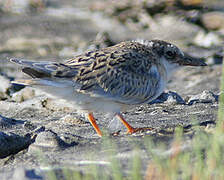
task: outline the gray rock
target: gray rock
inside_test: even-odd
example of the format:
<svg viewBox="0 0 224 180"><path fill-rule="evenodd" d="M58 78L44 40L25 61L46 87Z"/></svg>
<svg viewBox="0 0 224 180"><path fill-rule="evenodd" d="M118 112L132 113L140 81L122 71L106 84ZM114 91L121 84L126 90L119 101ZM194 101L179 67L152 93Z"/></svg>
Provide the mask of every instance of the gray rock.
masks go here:
<svg viewBox="0 0 224 180"><path fill-rule="evenodd" d="M7 94L0 91L0 100L4 100L8 98L8 96L6 95Z"/></svg>
<svg viewBox="0 0 224 180"><path fill-rule="evenodd" d="M161 103L176 104L185 104L185 102L180 95L179 96L176 92L168 91L167 93L165 92L161 94L158 98L148 104Z"/></svg>
<svg viewBox="0 0 224 180"><path fill-rule="evenodd" d="M195 37L194 40L193 40L196 45L203 47L208 48L212 46L221 46L223 41L221 37L215 33L213 32L211 32L207 33L203 31L199 31Z"/></svg>
<svg viewBox="0 0 224 180"><path fill-rule="evenodd" d="M32 98L35 96L35 90L33 88L27 87L17 92L12 95L12 100L16 101L17 102L22 102Z"/></svg>
<svg viewBox="0 0 224 180"><path fill-rule="evenodd" d="M215 95L213 92L206 90L201 93L196 95L188 96L186 99L188 105L192 105L196 103L213 103L218 101L218 95Z"/></svg>
<svg viewBox="0 0 224 180"><path fill-rule="evenodd" d="M202 15L202 19L201 19L203 24L207 29L212 30L224 29L224 12L214 11L213 12L209 12L205 13Z"/></svg>
<svg viewBox="0 0 224 180"><path fill-rule="evenodd" d="M220 51L214 54L213 55L213 56L207 58L207 64L211 65L216 64L222 64L224 55L224 51L221 49Z"/></svg>
<svg viewBox="0 0 224 180"><path fill-rule="evenodd" d="M7 92L10 87L11 87L10 80L5 77L0 75L0 100L3 99L4 99L8 97Z"/></svg>
<svg viewBox="0 0 224 180"><path fill-rule="evenodd" d="M36 126L31 123L33 122L27 121L23 124L23 127L28 130L31 130L32 131L36 129Z"/></svg>
<svg viewBox="0 0 224 180"><path fill-rule="evenodd" d="M38 134L37 135L35 139L35 142L29 146L29 153L34 153L40 151L53 151L61 149L65 144L57 135L57 134L52 131L49 130L41 132Z"/></svg>
<svg viewBox="0 0 224 180"><path fill-rule="evenodd" d="M27 136L20 136L16 134L8 132L6 133L0 131L0 158L3 158L9 156L9 155L17 153L22 150L27 148L30 144L31 142L29 137Z"/></svg>
<svg viewBox="0 0 224 180"><path fill-rule="evenodd" d="M60 119L60 123L64 124L65 126L65 124L80 125L85 124L85 121L84 121L80 118L75 117L72 115L69 114L61 118Z"/></svg>

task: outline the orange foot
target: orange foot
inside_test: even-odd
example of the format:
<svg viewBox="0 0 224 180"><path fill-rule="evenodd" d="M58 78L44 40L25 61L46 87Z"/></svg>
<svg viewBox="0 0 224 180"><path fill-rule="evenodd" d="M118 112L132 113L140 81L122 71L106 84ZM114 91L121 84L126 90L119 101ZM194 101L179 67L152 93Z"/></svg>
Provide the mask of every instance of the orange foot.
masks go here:
<svg viewBox="0 0 224 180"><path fill-rule="evenodd" d="M119 119L124 125L127 129L127 134L132 134L137 132L141 132L149 130L153 130L153 128L146 128L148 127L140 128L133 128L124 118L121 114L116 114L116 115Z"/></svg>
<svg viewBox="0 0 224 180"><path fill-rule="evenodd" d="M127 134L132 134L138 132L142 132L149 131L153 130L153 128L145 127L141 128L134 128L130 131L129 129L127 132Z"/></svg>

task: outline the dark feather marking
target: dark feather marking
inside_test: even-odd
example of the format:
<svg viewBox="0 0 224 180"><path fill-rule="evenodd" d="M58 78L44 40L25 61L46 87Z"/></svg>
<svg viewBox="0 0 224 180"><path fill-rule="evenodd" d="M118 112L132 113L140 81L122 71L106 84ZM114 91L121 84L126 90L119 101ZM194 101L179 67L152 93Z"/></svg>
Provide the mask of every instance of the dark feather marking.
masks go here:
<svg viewBox="0 0 224 180"><path fill-rule="evenodd" d="M39 78L50 77L51 75L47 73L41 72L38 71L28 67L24 67L22 70L23 72L29 75L33 78Z"/></svg>
<svg viewBox="0 0 224 180"><path fill-rule="evenodd" d="M81 57L78 61L79 62L85 62L90 60L92 58L90 57L83 57L85 58Z"/></svg>
<svg viewBox="0 0 224 180"><path fill-rule="evenodd" d="M85 70L85 69L79 74L82 76L87 74L91 72L93 72L89 69Z"/></svg>
<svg viewBox="0 0 224 180"><path fill-rule="evenodd" d="M127 60L124 58L118 58L117 61L121 63L125 62Z"/></svg>
<svg viewBox="0 0 224 180"><path fill-rule="evenodd" d="M95 76L89 76L81 78L81 81L85 81L93 79L95 79Z"/></svg>
<svg viewBox="0 0 224 180"><path fill-rule="evenodd" d="M100 65L96 65L94 68L94 70L97 70L102 68L106 66L106 64L102 64Z"/></svg>
<svg viewBox="0 0 224 180"><path fill-rule="evenodd" d="M94 51L89 51L84 54L88 57L91 56L92 53L94 53Z"/></svg>
<svg viewBox="0 0 224 180"><path fill-rule="evenodd" d="M96 61L94 61L91 67L92 69L93 70L94 70L96 65L97 65Z"/></svg>
<svg viewBox="0 0 224 180"><path fill-rule="evenodd" d="M95 55L96 59L98 57L102 57L106 55L103 53L96 53Z"/></svg>
<svg viewBox="0 0 224 180"><path fill-rule="evenodd" d="M111 53L110 57L111 59L115 59L116 58L114 53Z"/></svg>
<svg viewBox="0 0 224 180"><path fill-rule="evenodd" d="M95 84L85 84L87 85L83 85L80 89L81 90L87 90L93 87Z"/></svg>
<svg viewBox="0 0 224 180"><path fill-rule="evenodd" d="M98 59L99 64L101 62L106 62L108 58L108 56L106 56L103 58Z"/></svg>

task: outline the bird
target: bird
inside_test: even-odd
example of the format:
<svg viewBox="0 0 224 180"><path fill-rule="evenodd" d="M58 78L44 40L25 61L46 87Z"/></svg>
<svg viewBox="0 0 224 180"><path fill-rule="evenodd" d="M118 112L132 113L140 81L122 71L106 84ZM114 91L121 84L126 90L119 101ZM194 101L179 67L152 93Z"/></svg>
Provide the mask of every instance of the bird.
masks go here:
<svg viewBox="0 0 224 180"><path fill-rule="evenodd" d="M151 102L161 95L165 88L173 72L182 66L205 66L207 65L202 58L196 58L189 55L181 50L175 45L162 40L154 39L156 40L136 40L124 41L112 46L96 50L89 51L71 58L62 62L53 62L49 61L45 62L39 62L16 58L11 58L10 61L22 66L22 71L31 77L27 79L18 79L11 83L35 87L43 90L57 98L64 99L73 103L75 108L80 111L86 113L89 121L97 133L101 138L103 134L97 123L93 113L98 112L111 113L119 119L127 129L127 133L132 134L140 130L142 128L134 128L123 117L122 112L131 106L136 106L140 104L146 104Z"/></svg>

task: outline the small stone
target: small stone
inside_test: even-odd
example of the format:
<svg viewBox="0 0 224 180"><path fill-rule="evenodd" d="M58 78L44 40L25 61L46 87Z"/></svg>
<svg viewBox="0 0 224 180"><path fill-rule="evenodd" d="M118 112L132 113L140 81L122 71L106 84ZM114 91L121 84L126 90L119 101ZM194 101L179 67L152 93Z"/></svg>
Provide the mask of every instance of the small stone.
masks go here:
<svg viewBox="0 0 224 180"><path fill-rule="evenodd" d="M213 30L224 29L224 13L222 12L209 12L202 15L202 22L205 27L210 30Z"/></svg>
<svg viewBox="0 0 224 180"><path fill-rule="evenodd" d="M216 53L212 56L207 58L206 64L207 63L208 65L221 64L222 64L224 55L220 52L219 52L217 53Z"/></svg>
<svg viewBox="0 0 224 180"><path fill-rule="evenodd" d="M33 122L28 121L26 121L23 125L25 129L33 131L35 128L36 130L36 126L33 124L31 123Z"/></svg>
<svg viewBox="0 0 224 180"><path fill-rule="evenodd" d="M10 80L5 77L0 75L0 100L2 96L2 98L8 97L7 96L7 92L8 90L11 86Z"/></svg>
<svg viewBox="0 0 224 180"><path fill-rule="evenodd" d="M16 101L17 102L22 102L32 98L35 96L35 90L33 88L27 87L17 92L12 95L12 100Z"/></svg>
<svg viewBox="0 0 224 180"><path fill-rule="evenodd" d="M29 146L29 151L30 153L35 152L40 150L44 151L55 150L61 149L60 148L63 142L57 135L57 134L52 131L48 130L47 131L41 132L38 134L37 135L34 143Z"/></svg>
<svg viewBox="0 0 224 180"><path fill-rule="evenodd" d="M167 100L166 99L166 103L175 104L185 104L185 102L180 95L179 96L176 92L172 92L170 91L165 95L167 96L165 96Z"/></svg>
<svg viewBox="0 0 224 180"><path fill-rule="evenodd" d="M222 44L222 39L216 34L212 32L206 33L203 31L199 31L197 35L196 35L194 39L194 43L199 46L208 48L212 46L212 45L221 46Z"/></svg>
<svg viewBox="0 0 224 180"><path fill-rule="evenodd" d="M85 122L80 119L73 117L75 116L69 115L65 115L67 116L62 117L60 120L61 123L65 124L69 124L76 125L85 124Z"/></svg>
<svg viewBox="0 0 224 180"><path fill-rule="evenodd" d="M218 96L213 93L213 92L206 90L204 91L200 94L190 96L189 95L186 99L188 105L192 105L196 103L213 103L218 101Z"/></svg>
<svg viewBox="0 0 224 180"><path fill-rule="evenodd" d="M7 94L0 91L0 100L6 100L8 98Z"/></svg>
<svg viewBox="0 0 224 180"><path fill-rule="evenodd" d="M165 92L161 94L158 98L149 103L149 104L160 103L176 104L185 104L185 102L180 95L179 96L176 92L168 91L166 94Z"/></svg>

